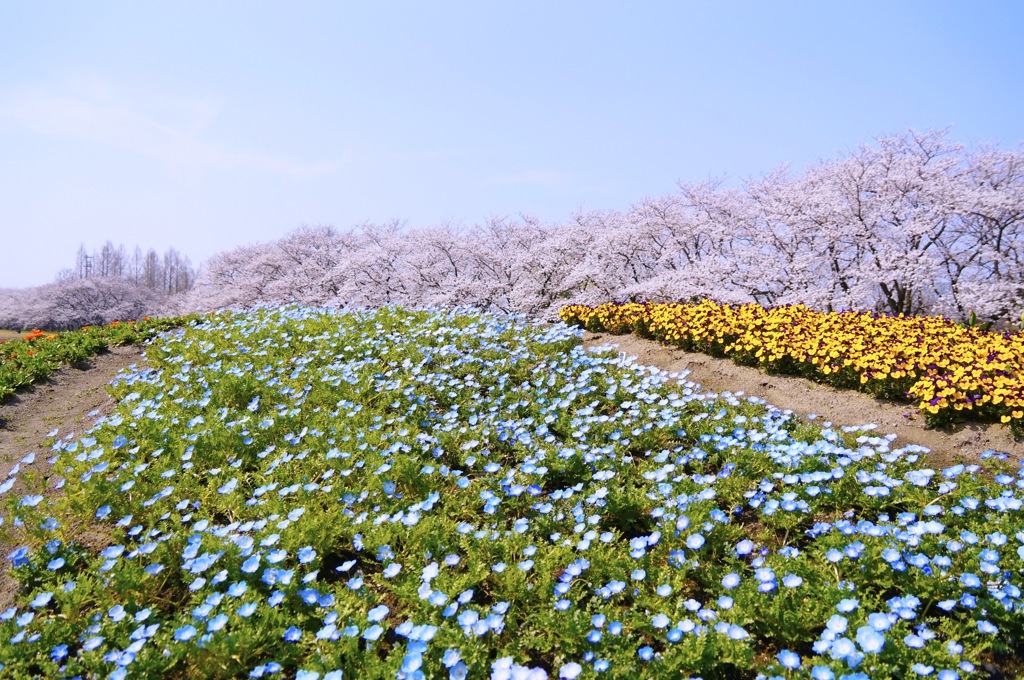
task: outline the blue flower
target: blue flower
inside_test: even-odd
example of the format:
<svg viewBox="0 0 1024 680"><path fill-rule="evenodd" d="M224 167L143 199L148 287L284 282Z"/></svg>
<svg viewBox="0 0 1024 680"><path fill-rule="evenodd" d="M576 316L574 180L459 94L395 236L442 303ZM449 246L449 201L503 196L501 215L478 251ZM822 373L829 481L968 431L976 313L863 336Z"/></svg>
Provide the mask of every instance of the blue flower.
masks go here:
<svg viewBox="0 0 1024 680"><path fill-rule="evenodd" d="M848 627L848 622L846 618L839 615L832 615L826 623L826 628L830 631L838 635L844 633Z"/></svg>
<svg viewBox="0 0 1024 680"><path fill-rule="evenodd" d="M732 589L737 587L740 583L740 576L735 573L730 573L723 577L721 582L723 587L727 589Z"/></svg>
<svg viewBox="0 0 1024 680"><path fill-rule="evenodd" d="M736 624L730 624L727 633L729 638L733 640L740 640L748 638L749 634L740 626Z"/></svg>
<svg viewBox="0 0 1024 680"><path fill-rule="evenodd" d="M461 653L455 649L447 649L442 658L443 665L447 668L452 668L461 658Z"/></svg>
<svg viewBox="0 0 1024 680"><path fill-rule="evenodd" d="M803 579L799 576L792 574L787 574L787 576L783 578L783 585L789 588L794 588L798 587L803 583Z"/></svg>
<svg viewBox="0 0 1024 680"><path fill-rule="evenodd" d="M836 607L837 610L842 613L849 613L858 608L858 600L850 598L840 600Z"/></svg>
<svg viewBox="0 0 1024 680"><path fill-rule="evenodd" d="M643 646L638 650L638 654L641 659L645 661L649 661L654 655L654 650L649 646Z"/></svg>
<svg viewBox="0 0 1024 680"><path fill-rule="evenodd" d="M871 613L868 618L868 625L873 629L879 632L883 632L889 629L892 624L889 618L889 616L883 613Z"/></svg>
<svg viewBox="0 0 1024 680"><path fill-rule="evenodd" d="M831 658L838 660L845 660L857 652L856 647L853 641L845 637L841 637L834 640L829 651Z"/></svg>
<svg viewBox="0 0 1024 680"><path fill-rule="evenodd" d="M389 613L389 608L385 605L382 604L375 607L368 612L367 617L368 621L374 623L382 621Z"/></svg>
<svg viewBox="0 0 1024 680"><path fill-rule="evenodd" d="M796 669L801 667L801 659L799 655L789 650L783 650L777 654L776 658L782 666L788 669Z"/></svg>
<svg viewBox="0 0 1024 680"><path fill-rule="evenodd" d="M466 680L468 673L468 668L464 662L460 660L449 670L449 680Z"/></svg>
<svg viewBox="0 0 1024 680"><path fill-rule="evenodd" d="M925 640L918 635L912 633L907 635L904 639L904 643L908 648L917 649L923 648L925 644Z"/></svg>
<svg viewBox="0 0 1024 680"><path fill-rule="evenodd" d="M291 626L287 629L286 629L283 635L283 639L288 642L296 642L300 640L302 635L302 630L294 626Z"/></svg>
<svg viewBox="0 0 1024 680"><path fill-rule="evenodd" d="M175 630L173 638L178 641L187 641L192 639L198 633L195 627L191 625L187 625Z"/></svg>
<svg viewBox="0 0 1024 680"><path fill-rule="evenodd" d="M870 626L863 626L857 629L856 640L858 644L865 653L878 654L885 644L885 636Z"/></svg>
<svg viewBox="0 0 1024 680"><path fill-rule="evenodd" d="M971 588L979 588L981 585L981 580L975 574L969 573L963 573L960 578L960 582L964 587Z"/></svg>
<svg viewBox="0 0 1024 680"><path fill-rule="evenodd" d="M582 668L580 664L574 662L570 662L562 666L559 670L559 679L573 680L579 676L582 671Z"/></svg>

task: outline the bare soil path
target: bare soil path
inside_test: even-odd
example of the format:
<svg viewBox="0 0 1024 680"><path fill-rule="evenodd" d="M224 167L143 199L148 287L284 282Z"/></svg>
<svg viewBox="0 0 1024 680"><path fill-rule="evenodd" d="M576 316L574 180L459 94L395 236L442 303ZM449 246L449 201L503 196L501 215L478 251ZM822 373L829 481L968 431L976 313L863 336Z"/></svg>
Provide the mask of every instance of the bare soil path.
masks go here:
<svg viewBox="0 0 1024 680"><path fill-rule="evenodd" d="M636 357L636 362L672 372L690 370L687 379L700 384L707 390L716 392L731 391L761 398L781 409L789 409L800 415L816 414L818 422L831 421L835 426L877 424L876 436L892 433L899 435L893 447L916 444L928 447L933 452L927 457L931 466L941 468L960 462L978 462L978 455L988 449L1008 453L1013 460L1024 460L1024 442L1014 440L1007 427L996 424L963 424L947 430L926 429L923 420L913 405L880 400L859 392L840 390L801 378L768 375L755 368L740 366L729 360L685 351L631 335L598 334L586 332L583 343L587 348L612 343L628 356Z"/></svg>
<svg viewBox="0 0 1024 680"><path fill-rule="evenodd" d="M52 457L46 443L48 434L56 428L59 432L58 437L79 436L100 417L112 413L115 403L106 391L106 385L124 368L144 362L142 346L133 345L113 348L78 364L62 368L44 381L33 386L20 389L0 404L0 482L4 481L16 465L20 467L16 483L4 497L41 492L41 488L27 489L21 475L35 468L39 484L52 489L52 469L47 461ZM14 547L0 542L0 610L5 609L13 598L14 582L7 573L7 556ZM27 464L22 462L29 453L35 453L34 462ZM6 522L6 511L0 511Z"/></svg>

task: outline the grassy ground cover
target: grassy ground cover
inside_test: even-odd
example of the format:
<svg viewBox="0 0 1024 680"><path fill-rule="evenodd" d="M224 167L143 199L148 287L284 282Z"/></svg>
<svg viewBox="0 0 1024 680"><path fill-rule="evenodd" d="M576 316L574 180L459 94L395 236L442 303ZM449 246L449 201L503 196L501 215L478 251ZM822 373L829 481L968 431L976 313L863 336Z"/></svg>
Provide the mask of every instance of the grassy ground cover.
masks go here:
<svg viewBox="0 0 1024 680"><path fill-rule="evenodd" d="M593 307L569 305L560 312L563 321L594 331L632 332L686 349L729 357L741 364L759 366L768 371L805 377L841 388L858 389L883 398L916 402L929 425L938 426L961 420L1008 423L1016 436L1024 436L1024 336L1020 333L997 333L959 324L941 317L908 317L848 312L823 314L800 305L766 308L756 304L728 305L706 300L693 304L671 303L608 303Z"/></svg>
<svg viewBox="0 0 1024 680"><path fill-rule="evenodd" d="M985 663L1012 674L1024 652L1020 589L1024 580L1023 471L999 454L988 454L986 475L975 465L933 470L915 448L891 450L891 440L863 428L817 427L733 394L712 398L671 377L580 351L577 331L511 317L389 309L344 314L293 307L214 315L156 338L146 351L151 368L122 375L112 387L119 408L79 438L56 439L48 455L28 454L0 490L9 493L15 475L39 478L46 464L55 466L49 486L63 491L8 498L11 570L21 585L17 605L0 614L0 662L11 677L262 677L336 680L340 678L739 677L829 678L982 677ZM86 523L106 538L91 549L78 539Z"/></svg>
<svg viewBox="0 0 1024 680"><path fill-rule="evenodd" d="M17 388L33 384L51 374L64 364L71 364L91 357L111 346L140 343L152 337L160 331L184 323L188 319L146 319L139 322L115 323L100 327L88 327L75 331L48 333L38 330L10 338L0 337L0 400L14 392Z"/></svg>

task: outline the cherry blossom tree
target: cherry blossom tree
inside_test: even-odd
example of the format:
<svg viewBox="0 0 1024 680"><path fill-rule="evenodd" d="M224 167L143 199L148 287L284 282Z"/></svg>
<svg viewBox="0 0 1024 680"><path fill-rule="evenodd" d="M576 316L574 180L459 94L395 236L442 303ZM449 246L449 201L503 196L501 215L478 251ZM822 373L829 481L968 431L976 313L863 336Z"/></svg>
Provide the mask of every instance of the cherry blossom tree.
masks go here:
<svg viewBox="0 0 1024 680"><path fill-rule="evenodd" d="M674 194L643 199L628 210L579 212L562 224L543 224L531 217L496 218L468 227L445 224L413 229L401 222L367 223L345 232L327 226L301 227L274 243L247 246L214 256L185 300L197 308L280 302L365 306L396 304L419 306L468 305L553 318L564 304L632 299L689 300L710 297L729 303L804 304L823 310L849 309L897 314L943 314L964 319L971 312L1004 326L1018 321L1024 306L1024 151L985 147L971 152L950 140L947 131L909 132L880 139L837 158L821 161L796 177L785 166L733 188L714 182L680 185Z"/></svg>
<svg viewBox="0 0 1024 680"><path fill-rule="evenodd" d="M86 325L102 325L117 320L137 320L152 312L160 303L160 295L146 288L138 286L121 277L94 277L96 278L63 280L37 287L0 291L0 327L16 329L41 328L49 330L71 330Z"/></svg>
<svg viewBox="0 0 1024 680"><path fill-rule="evenodd" d="M950 283L947 299L951 304L948 314L962 318L971 309L981 317L1006 323L1018 322L1024 309L1024 153L985 147L972 154L961 177L964 187L953 219L958 235L957 247L943 253L942 266Z"/></svg>

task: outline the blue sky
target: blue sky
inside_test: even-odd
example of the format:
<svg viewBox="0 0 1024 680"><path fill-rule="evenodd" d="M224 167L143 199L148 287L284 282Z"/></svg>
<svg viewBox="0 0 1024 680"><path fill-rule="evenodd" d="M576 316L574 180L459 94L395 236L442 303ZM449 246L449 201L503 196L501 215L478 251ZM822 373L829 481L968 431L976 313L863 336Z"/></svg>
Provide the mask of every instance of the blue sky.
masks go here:
<svg viewBox="0 0 1024 680"><path fill-rule="evenodd" d="M8 2L0 7L0 288L42 284L72 262L79 243L98 248L106 239L161 250L174 246L198 263L221 249L280 237L300 224L353 225L404 218L412 228L447 221L468 226L492 216L528 214L549 222L564 221L576 209L624 209L641 198L673 192L676 184L718 177L734 183L790 163L794 172L886 134L951 126L951 137L968 145L991 141L1009 149L1024 141L1024 2L480 2L177 2Z"/></svg>

